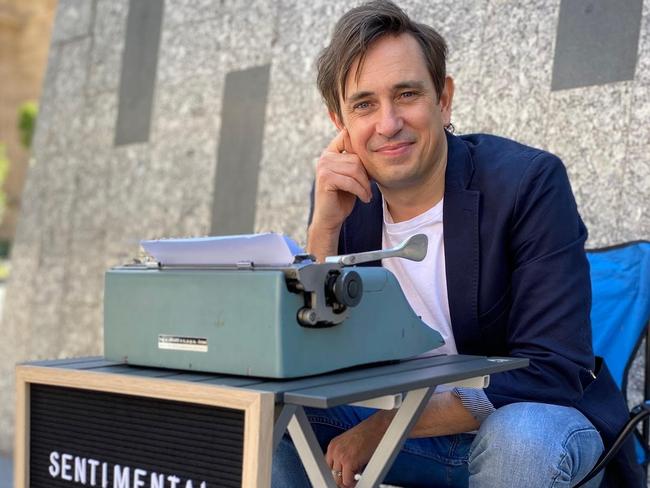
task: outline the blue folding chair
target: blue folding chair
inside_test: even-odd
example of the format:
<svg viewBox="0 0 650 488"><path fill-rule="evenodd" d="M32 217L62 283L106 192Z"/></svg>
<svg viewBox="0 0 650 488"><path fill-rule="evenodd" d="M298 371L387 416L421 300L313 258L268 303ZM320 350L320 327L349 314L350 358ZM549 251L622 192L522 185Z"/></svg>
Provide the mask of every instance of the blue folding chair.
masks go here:
<svg viewBox="0 0 650 488"><path fill-rule="evenodd" d="M635 431L637 439L637 461L643 466L647 476L647 467L650 456L650 427L648 419L650 413L650 241L636 241L615 246L586 251L591 270L592 294L592 307L591 316L594 351L596 355L603 357L613 377L623 392L627 401L627 378L629 369L644 337L645 339L645 365L644 402L631 410L630 419L611 447L601 458L595 467L582 481L579 486L591 479L615 456L628 435ZM636 427L642 421L643 427L640 434Z"/></svg>

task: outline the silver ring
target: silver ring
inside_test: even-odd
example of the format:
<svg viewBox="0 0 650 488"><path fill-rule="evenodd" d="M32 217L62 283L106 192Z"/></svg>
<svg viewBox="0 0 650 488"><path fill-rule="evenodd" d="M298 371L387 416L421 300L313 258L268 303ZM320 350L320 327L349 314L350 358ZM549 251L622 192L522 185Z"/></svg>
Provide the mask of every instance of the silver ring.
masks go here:
<svg viewBox="0 0 650 488"><path fill-rule="evenodd" d="M331 472L333 476L337 478L341 478L342 476L342 471L340 471L332 470Z"/></svg>

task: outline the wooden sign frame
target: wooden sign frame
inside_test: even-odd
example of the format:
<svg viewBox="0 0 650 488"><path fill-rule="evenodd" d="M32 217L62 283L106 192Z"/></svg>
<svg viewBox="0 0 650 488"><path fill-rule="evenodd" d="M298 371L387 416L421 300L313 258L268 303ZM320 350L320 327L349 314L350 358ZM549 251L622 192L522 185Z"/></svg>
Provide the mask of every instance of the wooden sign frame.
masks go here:
<svg viewBox="0 0 650 488"><path fill-rule="evenodd" d="M31 365L19 365L16 369L16 417L14 488L29 488L30 444L30 385L35 384L48 385L174 401L239 410L244 412L244 441L242 471L242 488L270 487L273 430L274 420L274 394L225 386L126 375Z"/></svg>

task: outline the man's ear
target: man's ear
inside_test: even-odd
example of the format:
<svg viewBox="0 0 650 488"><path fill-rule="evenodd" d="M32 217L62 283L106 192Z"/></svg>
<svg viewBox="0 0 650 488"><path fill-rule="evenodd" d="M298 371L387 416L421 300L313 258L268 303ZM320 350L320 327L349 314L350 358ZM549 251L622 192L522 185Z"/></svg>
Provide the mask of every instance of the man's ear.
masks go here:
<svg viewBox="0 0 650 488"><path fill-rule="evenodd" d="M442 117L443 125L445 126L449 125L451 121L452 105L453 98L454 92L454 82L451 76L446 76L445 80L445 84L442 92L440 96L440 109L442 113Z"/></svg>
<svg viewBox="0 0 650 488"><path fill-rule="evenodd" d="M344 125L341 121L336 113L332 111L328 111L329 116L332 123L336 126L339 131L343 129Z"/></svg>

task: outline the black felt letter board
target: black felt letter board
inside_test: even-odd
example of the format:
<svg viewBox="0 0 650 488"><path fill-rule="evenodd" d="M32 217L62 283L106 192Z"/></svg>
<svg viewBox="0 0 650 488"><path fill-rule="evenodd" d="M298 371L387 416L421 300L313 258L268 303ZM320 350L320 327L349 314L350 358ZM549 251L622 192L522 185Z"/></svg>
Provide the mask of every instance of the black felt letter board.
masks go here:
<svg viewBox="0 0 650 488"><path fill-rule="evenodd" d="M244 422L244 412L226 408L119 394L37 384L30 386L30 460L29 475L31 488L47 488L89 486L108 488L190 488L241 487Z"/></svg>

